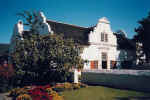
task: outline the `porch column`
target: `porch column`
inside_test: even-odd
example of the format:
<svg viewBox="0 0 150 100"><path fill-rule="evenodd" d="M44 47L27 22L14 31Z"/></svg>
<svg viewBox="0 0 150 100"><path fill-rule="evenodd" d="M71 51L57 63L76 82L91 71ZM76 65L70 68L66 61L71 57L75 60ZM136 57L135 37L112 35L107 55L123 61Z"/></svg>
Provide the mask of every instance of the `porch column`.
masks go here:
<svg viewBox="0 0 150 100"><path fill-rule="evenodd" d="M74 69L74 83L78 83L78 73L77 69Z"/></svg>
<svg viewBox="0 0 150 100"><path fill-rule="evenodd" d="M100 59L98 62L98 69L101 70L102 70L102 61Z"/></svg>

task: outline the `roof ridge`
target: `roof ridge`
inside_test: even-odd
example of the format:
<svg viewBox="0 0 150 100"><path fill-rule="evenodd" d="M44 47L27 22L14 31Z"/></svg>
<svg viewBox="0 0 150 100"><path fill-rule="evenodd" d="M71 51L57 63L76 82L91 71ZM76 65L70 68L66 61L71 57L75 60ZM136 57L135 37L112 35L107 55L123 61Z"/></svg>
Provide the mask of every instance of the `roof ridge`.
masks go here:
<svg viewBox="0 0 150 100"><path fill-rule="evenodd" d="M76 27L83 28L87 28L89 27L77 26L79 25L70 24L58 21L50 20L49 19L46 21L49 21L57 23L64 24Z"/></svg>

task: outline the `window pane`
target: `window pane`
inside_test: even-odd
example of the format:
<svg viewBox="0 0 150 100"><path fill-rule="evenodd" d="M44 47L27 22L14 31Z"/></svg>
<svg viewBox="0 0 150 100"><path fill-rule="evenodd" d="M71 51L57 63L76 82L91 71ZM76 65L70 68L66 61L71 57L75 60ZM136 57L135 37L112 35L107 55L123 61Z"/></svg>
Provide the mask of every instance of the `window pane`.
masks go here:
<svg viewBox="0 0 150 100"><path fill-rule="evenodd" d="M108 42L108 34L105 34L105 42Z"/></svg>
<svg viewBox="0 0 150 100"><path fill-rule="evenodd" d="M101 41L104 41L104 33L101 33Z"/></svg>

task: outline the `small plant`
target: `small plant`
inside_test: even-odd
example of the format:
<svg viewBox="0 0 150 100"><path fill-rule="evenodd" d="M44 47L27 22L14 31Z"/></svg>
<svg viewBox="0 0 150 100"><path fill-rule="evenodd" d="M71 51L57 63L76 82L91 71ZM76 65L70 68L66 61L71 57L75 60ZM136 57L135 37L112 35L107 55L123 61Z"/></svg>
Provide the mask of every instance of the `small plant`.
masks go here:
<svg viewBox="0 0 150 100"><path fill-rule="evenodd" d="M64 100L62 96L59 96L57 92L56 91L52 91L51 94L51 95L53 98L53 100Z"/></svg>
<svg viewBox="0 0 150 100"><path fill-rule="evenodd" d="M87 88L88 86L88 85L81 83L77 83L79 84L81 88Z"/></svg>
<svg viewBox="0 0 150 100"><path fill-rule="evenodd" d="M52 89L55 91L60 92L66 90L64 88L64 84L56 84Z"/></svg>
<svg viewBox="0 0 150 100"><path fill-rule="evenodd" d="M27 94L21 94L23 95L19 95L16 99L17 100L32 100L31 96Z"/></svg>
<svg viewBox="0 0 150 100"><path fill-rule="evenodd" d="M44 100L42 99L47 100L52 100L52 97L49 96L45 89L45 87L41 86L37 86L37 87L30 90L29 89L29 94L30 94L33 100Z"/></svg>
<svg viewBox="0 0 150 100"><path fill-rule="evenodd" d="M67 82L65 83L64 84L64 88L67 90L72 90L73 88L72 84Z"/></svg>
<svg viewBox="0 0 150 100"><path fill-rule="evenodd" d="M76 83L73 84L73 89L80 89L80 84Z"/></svg>
<svg viewBox="0 0 150 100"><path fill-rule="evenodd" d="M53 92L52 88L47 88L46 91L48 94L49 95L51 95L52 91Z"/></svg>
<svg viewBox="0 0 150 100"><path fill-rule="evenodd" d="M16 97L23 94L27 94L28 92L26 89L22 88L16 88L12 90L11 90L9 95L13 97Z"/></svg>

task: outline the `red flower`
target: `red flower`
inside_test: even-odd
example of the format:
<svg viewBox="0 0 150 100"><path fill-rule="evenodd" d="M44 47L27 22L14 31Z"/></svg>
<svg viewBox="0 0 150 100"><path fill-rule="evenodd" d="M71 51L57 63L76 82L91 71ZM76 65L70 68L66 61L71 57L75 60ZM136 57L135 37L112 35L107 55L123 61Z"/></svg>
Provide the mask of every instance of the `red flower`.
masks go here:
<svg viewBox="0 0 150 100"><path fill-rule="evenodd" d="M51 88L51 86L50 85L46 85L45 84L44 89Z"/></svg>
<svg viewBox="0 0 150 100"><path fill-rule="evenodd" d="M37 87L32 89L28 91L31 96L33 100L52 100L52 96L49 96L45 89L51 87L48 85L44 86L37 86Z"/></svg>

